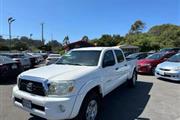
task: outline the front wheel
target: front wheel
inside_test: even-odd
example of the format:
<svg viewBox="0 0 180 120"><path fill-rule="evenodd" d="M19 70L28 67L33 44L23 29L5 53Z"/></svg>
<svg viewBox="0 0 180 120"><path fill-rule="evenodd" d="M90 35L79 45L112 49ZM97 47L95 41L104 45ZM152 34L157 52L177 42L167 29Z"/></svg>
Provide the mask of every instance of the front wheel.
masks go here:
<svg viewBox="0 0 180 120"><path fill-rule="evenodd" d="M131 87L135 87L136 86L137 78L137 73L135 69L134 71L131 79L128 80L128 86Z"/></svg>
<svg viewBox="0 0 180 120"><path fill-rule="evenodd" d="M85 98L82 104L79 114L76 118L75 120L100 120L99 116L100 112L100 97L97 93L93 92L89 94L85 97Z"/></svg>
<svg viewBox="0 0 180 120"><path fill-rule="evenodd" d="M155 75L155 68L156 67L152 68L152 75Z"/></svg>

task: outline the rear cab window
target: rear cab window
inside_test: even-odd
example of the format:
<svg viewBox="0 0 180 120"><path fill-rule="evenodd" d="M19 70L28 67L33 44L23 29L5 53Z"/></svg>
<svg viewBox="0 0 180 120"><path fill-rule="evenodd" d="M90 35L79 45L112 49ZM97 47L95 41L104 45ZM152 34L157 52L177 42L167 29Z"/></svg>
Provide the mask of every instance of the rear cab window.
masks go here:
<svg viewBox="0 0 180 120"><path fill-rule="evenodd" d="M114 50L117 60L118 63L120 63L124 61L125 60L124 57L123 53L119 50Z"/></svg>

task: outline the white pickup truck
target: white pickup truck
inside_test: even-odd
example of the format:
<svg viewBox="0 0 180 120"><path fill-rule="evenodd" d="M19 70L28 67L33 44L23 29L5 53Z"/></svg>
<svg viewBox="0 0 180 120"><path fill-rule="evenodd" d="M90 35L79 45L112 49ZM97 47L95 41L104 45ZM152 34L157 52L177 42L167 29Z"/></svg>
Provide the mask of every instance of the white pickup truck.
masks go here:
<svg viewBox="0 0 180 120"><path fill-rule="evenodd" d="M121 49L112 47L90 47L84 48L74 49L67 53L58 60L55 64L43 67L30 70L24 72L18 76L18 81L17 85L13 89L13 103L18 107L28 112L32 115L52 120L72 119L83 120L98 120L100 111L101 99L106 95L123 83L128 82L129 86L131 87L135 86L137 78L136 67L136 60L127 61Z"/></svg>

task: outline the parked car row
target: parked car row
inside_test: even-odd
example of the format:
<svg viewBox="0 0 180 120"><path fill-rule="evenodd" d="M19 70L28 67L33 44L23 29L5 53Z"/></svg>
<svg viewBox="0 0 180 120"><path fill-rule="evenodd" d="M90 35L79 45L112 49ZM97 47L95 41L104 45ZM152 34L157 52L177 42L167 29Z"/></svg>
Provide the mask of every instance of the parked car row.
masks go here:
<svg viewBox="0 0 180 120"><path fill-rule="evenodd" d="M0 55L3 56L4 56L8 57L17 62L21 64L23 68L24 69L28 69L32 66L31 65L30 59L23 54L21 53L1 53Z"/></svg>
<svg viewBox="0 0 180 120"><path fill-rule="evenodd" d="M180 79L180 48L165 48L167 49L163 49L156 53L136 53L128 55L126 58L130 60L132 59L136 59L138 60L137 65L137 72L143 74L152 74L158 77L159 78L165 78L167 79L179 81Z"/></svg>
<svg viewBox="0 0 180 120"><path fill-rule="evenodd" d="M20 73L25 70L27 70L34 67L46 59L47 55L46 53L16 53L0 53L0 79L3 79L9 77L14 77L18 75Z"/></svg>
<svg viewBox="0 0 180 120"><path fill-rule="evenodd" d="M175 54L176 53L172 53L158 52L160 53L155 53L151 55L150 55L144 59L139 60L138 63L138 72L141 73L145 73L149 74L147 73L153 74L155 73L155 69L157 65L165 61L169 58Z"/></svg>
<svg viewBox="0 0 180 120"><path fill-rule="evenodd" d="M8 77L15 77L16 76L23 71L23 69L20 63L11 59L11 58L4 56L0 56L0 78L3 79L7 78Z"/></svg>

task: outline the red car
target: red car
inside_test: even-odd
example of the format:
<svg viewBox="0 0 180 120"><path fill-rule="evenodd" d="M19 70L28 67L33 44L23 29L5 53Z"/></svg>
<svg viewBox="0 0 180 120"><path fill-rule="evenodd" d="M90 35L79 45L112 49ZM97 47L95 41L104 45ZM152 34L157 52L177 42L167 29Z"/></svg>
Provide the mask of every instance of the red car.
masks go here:
<svg viewBox="0 0 180 120"><path fill-rule="evenodd" d="M144 59L138 61L138 65L137 69L138 73L154 74L156 66L160 63L164 62L165 61L170 57L176 53L158 52L160 53L155 53L151 55L150 55Z"/></svg>

